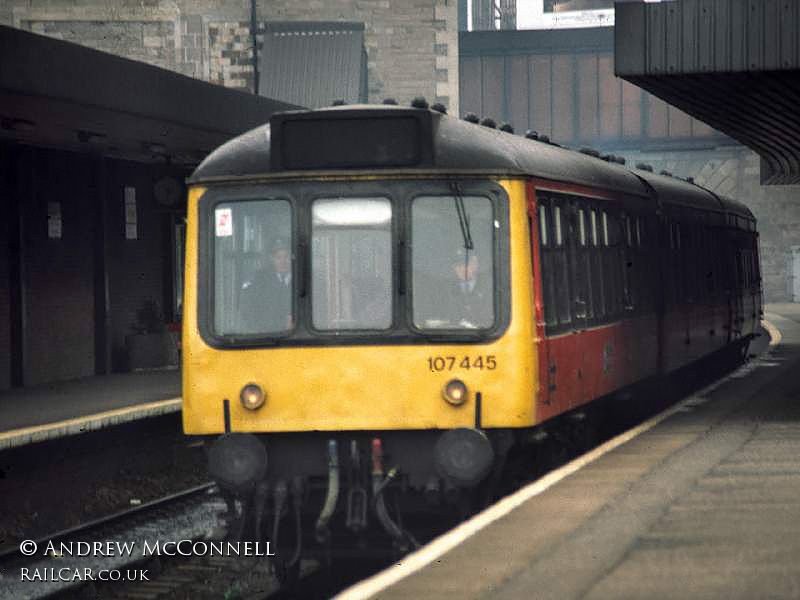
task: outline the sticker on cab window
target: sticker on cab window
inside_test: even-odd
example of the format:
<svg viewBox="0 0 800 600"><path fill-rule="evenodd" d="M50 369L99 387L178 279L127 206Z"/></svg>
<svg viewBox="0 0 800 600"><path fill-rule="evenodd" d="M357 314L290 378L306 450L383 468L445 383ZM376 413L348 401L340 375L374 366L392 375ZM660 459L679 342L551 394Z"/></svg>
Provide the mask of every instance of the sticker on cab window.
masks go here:
<svg viewBox="0 0 800 600"><path fill-rule="evenodd" d="M232 208L220 208L215 210L215 232L217 237L226 237L233 235Z"/></svg>

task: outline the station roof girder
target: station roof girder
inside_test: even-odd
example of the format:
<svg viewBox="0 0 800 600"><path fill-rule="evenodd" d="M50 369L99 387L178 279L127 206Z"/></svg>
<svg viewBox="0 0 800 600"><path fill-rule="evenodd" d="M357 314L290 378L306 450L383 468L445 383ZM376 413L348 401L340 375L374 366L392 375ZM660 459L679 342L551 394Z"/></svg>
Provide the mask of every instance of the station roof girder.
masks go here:
<svg viewBox="0 0 800 600"><path fill-rule="evenodd" d="M300 107L198 80L168 70L70 43L0 25L0 115L0 138L27 144L91 153L146 162L170 162L194 167L208 153L232 137L267 122L272 113Z"/></svg>
<svg viewBox="0 0 800 600"><path fill-rule="evenodd" d="M800 3L777 0L680 0L660 3L617 3L615 22L615 74L640 87L746 145L761 155L761 184L800 184L800 63Z"/></svg>

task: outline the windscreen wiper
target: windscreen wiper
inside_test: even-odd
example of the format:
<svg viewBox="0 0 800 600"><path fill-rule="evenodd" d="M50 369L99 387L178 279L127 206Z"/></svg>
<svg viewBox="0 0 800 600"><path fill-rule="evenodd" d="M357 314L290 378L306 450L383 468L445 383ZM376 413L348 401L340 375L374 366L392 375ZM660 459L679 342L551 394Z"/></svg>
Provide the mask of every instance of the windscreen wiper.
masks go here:
<svg viewBox="0 0 800 600"><path fill-rule="evenodd" d="M454 197L460 227L464 243L464 248L469 251L474 249L474 246L470 230L469 219L465 209L463 198L458 182L451 182L450 187ZM468 259L468 253L465 257L465 265Z"/></svg>

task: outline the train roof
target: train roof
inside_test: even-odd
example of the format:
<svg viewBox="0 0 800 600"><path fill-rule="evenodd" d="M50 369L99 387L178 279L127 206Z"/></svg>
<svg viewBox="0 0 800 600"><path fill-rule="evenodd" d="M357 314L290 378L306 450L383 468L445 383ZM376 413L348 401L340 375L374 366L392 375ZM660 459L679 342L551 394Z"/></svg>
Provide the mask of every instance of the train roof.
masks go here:
<svg viewBox="0 0 800 600"><path fill-rule="evenodd" d="M210 154L198 167L189 179L192 183L212 179L259 176L257 175L297 172L297 169L276 168L273 152L276 127L285 127L287 122L296 118L317 123L336 121L352 125L351 135L340 138L339 156L347 153L360 142L357 119L393 118L400 119L422 113L429 115L430 129L422 137L430 136L430 156L413 167L431 171L473 171L532 176L644 196L646 191L637 177L622 167L551 144L530 139L472 123L431 110L382 105L353 105L309 111L295 111L274 115L270 123L250 131L226 143ZM338 170L343 167L315 165L314 171ZM382 167L399 167L393 163Z"/></svg>
<svg viewBox="0 0 800 600"><path fill-rule="evenodd" d="M331 107L310 111L290 111L273 115L268 123L236 137L210 153L189 178L189 183L273 175L301 175L310 171L320 173L358 168L371 171L389 168L421 169L427 171L488 173L529 176L646 197L650 195L648 185L663 203L716 211L724 210L752 220L753 214L740 202L721 197L697 185L681 179L637 169L632 170L597 157L453 117L434 110L386 105L350 105ZM419 138L408 137L412 122L418 124ZM414 158L409 158L416 143L421 149ZM364 156L383 156L383 161L369 159Z"/></svg>
<svg viewBox="0 0 800 600"><path fill-rule="evenodd" d="M691 182L667 175L657 174L641 169L635 169L634 172L649 186L654 190L662 205L667 205L729 213L749 219L754 220L753 214L743 203L717 194Z"/></svg>

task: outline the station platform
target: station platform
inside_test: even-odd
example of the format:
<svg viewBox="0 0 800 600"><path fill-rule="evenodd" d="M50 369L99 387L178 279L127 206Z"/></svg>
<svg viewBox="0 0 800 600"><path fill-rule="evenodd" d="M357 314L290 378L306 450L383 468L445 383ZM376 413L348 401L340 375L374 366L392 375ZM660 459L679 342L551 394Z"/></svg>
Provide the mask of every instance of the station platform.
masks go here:
<svg viewBox="0 0 800 600"><path fill-rule="evenodd" d="M800 335L800 304L767 305L765 318L772 339L767 349L729 376L673 406L665 412L513 494L384 571L342 592L337 598L435 598L550 599L584 598L593 600L714 598L800 598Z"/></svg>
<svg viewBox="0 0 800 600"><path fill-rule="evenodd" d="M181 374L178 369L140 371L129 373L90 377L0 392L0 450L103 428L144 418L181 411Z"/></svg>

